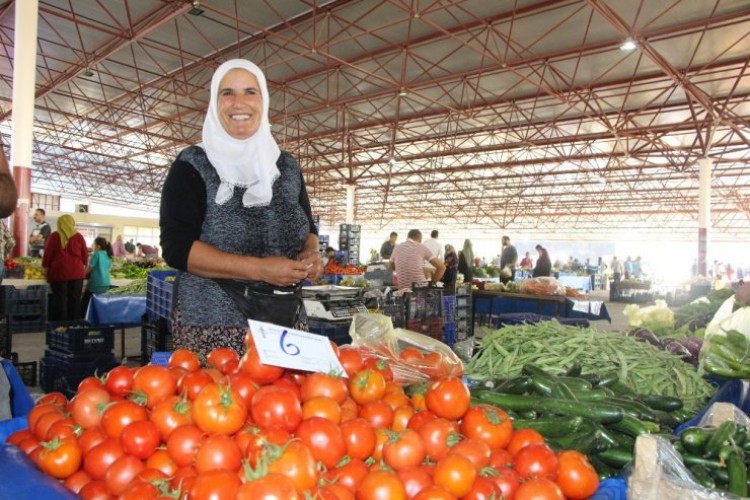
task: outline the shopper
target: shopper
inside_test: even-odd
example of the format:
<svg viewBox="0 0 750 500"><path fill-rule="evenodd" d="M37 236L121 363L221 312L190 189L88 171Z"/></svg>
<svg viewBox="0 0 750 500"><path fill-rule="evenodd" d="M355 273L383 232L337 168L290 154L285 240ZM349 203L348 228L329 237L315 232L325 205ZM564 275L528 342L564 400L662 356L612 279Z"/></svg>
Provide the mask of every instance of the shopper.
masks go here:
<svg viewBox="0 0 750 500"><path fill-rule="evenodd" d="M158 248L154 246L146 244L139 243L136 244L137 252L136 256L142 257L148 259L158 259L159 253Z"/></svg>
<svg viewBox="0 0 750 500"><path fill-rule="evenodd" d="M445 244L444 262L446 269L442 279L445 289L450 291L455 287L458 270L458 256L455 247L450 244Z"/></svg>
<svg viewBox="0 0 750 500"><path fill-rule="evenodd" d="M264 74L254 63L235 58L220 65L212 77L208 110L203 126L202 146L191 146L182 151L172 165L163 186L160 216L162 252L167 263L178 270L172 328L174 344L204 354L219 346L229 346L244 353L248 317L291 327L306 328L306 321L299 283L305 279L315 279L323 272L317 233L300 167L288 152L281 151L272 135L268 117L269 95Z"/></svg>
<svg viewBox="0 0 750 500"><path fill-rule="evenodd" d="M547 249L539 244L535 247L539 255L535 266L532 272L532 278L540 277L544 277L551 276L551 271L552 267L550 258Z"/></svg>
<svg viewBox="0 0 750 500"><path fill-rule="evenodd" d="M5 270L4 262L6 258L10 257L12 250L14 247L16 242L12 234L6 225L4 221L0 220L0 284L1 284L4 276Z"/></svg>
<svg viewBox="0 0 750 500"><path fill-rule="evenodd" d="M530 256L530 252L526 252L524 258L520 260L519 266L520 268L528 271L533 269L534 265L533 266L533 261Z"/></svg>
<svg viewBox="0 0 750 500"><path fill-rule="evenodd" d="M82 292L85 275L85 269L88 262L88 250L83 236L76 231L76 224L74 218L70 215L66 214L59 217L57 221L57 230L53 232L47 240L42 259L42 266L52 293L49 311L50 320L61 321L80 319Z"/></svg>
<svg viewBox="0 0 750 500"><path fill-rule="evenodd" d="M618 260L614 255L610 265L613 275L613 282L616 284L620 282L622 275L624 271L624 267L621 261Z"/></svg>
<svg viewBox="0 0 750 500"><path fill-rule="evenodd" d="M380 254L382 258L386 260L390 258L393 251L395 247L398 236L397 232L391 232L388 240L387 240L381 245Z"/></svg>
<svg viewBox="0 0 750 500"><path fill-rule="evenodd" d="M51 229L49 225L46 221L46 213L43 208L36 209L33 217L36 224L29 238L29 255L32 257L41 257L46 245L46 242L50 235Z"/></svg>
<svg viewBox="0 0 750 500"><path fill-rule="evenodd" d="M518 259L518 254L515 248L511 243L509 236L503 236L502 239L501 266L501 282L506 283L515 279L515 270Z"/></svg>
<svg viewBox="0 0 750 500"><path fill-rule="evenodd" d="M104 293L108 291L111 285L110 274L111 264L111 260L113 256L113 250L111 245L105 238L100 236L95 239L93 244L90 258L85 270L87 279L85 290L82 301L81 317L85 317L91 298L93 294Z"/></svg>
<svg viewBox="0 0 750 500"><path fill-rule="evenodd" d="M426 246L432 251L433 255L441 260L444 260L444 249L438 238L439 236L439 230L432 230L430 239L426 240L423 244Z"/></svg>
<svg viewBox="0 0 750 500"><path fill-rule="evenodd" d="M458 256L459 258L457 270L464 276L464 282L468 283L472 283L473 277L473 262L474 260L472 244L470 240L466 239L464 242L463 247Z"/></svg>
<svg viewBox="0 0 750 500"><path fill-rule="evenodd" d="M417 229L413 229L409 231L406 241L396 246L391 256L390 263L390 269L395 271L399 289L411 289L414 283L424 282L426 279L423 270L423 265L425 261L429 262L436 270L432 273L431 282L434 284L440 281L445 271L445 265L440 259L436 257L428 247L422 243L422 233Z"/></svg>
<svg viewBox="0 0 750 500"><path fill-rule="evenodd" d="M17 206L17 190L15 181L10 171L4 151L0 151L0 218L5 218L11 215L15 210ZM0 148L2 148L2 144L0 144Z"/></svg>
<svg viewBox="0 0 750 500"><path fill-rule="evenodd" d="M117 235L115 241L111 245L114 258L115 257L124 257L128 254L122 235Z"/></svg>

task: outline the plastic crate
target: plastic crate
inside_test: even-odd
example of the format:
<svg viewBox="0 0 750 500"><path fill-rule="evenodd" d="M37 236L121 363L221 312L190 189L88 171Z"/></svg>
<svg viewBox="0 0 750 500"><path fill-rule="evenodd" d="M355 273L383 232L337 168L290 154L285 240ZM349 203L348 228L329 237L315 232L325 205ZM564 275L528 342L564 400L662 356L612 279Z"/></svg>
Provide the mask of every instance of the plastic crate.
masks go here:
<svg viewBox="0 0 750 500"><path fill-rule="evenodd" d="M443 325L443 319L440 317L423 320L417 319L406 320L406 327L408 330L424 334L442 342L444 338Z"/></svg>
<svg viewBox="0 0 750 500"><path fill-rule="evenodd" d="M114 326L95 327L85 321L67 321L65 322L51 322L47 324L46 335L46 344L52 349L73 354L78 354L111 352L114 346Z"/></svg>
<svg viewBox="0 0 750 500"><path fill-rule="evenodd" d="M170 352L174 350L174 345L168 321L164 318L149 319L148 315L144 315L142 319L141 330L141 364L148 364L155 352Z"/></svg>
<svg viewBox="0 0 750 500"><path fill-rule="evenodd" d="M25 386L33 387L37 385L37 361L33 361L29 362L13 362L13 365L19 375Z"/></svg>
<svg viewBox="0 0 750 500"><path fill-rule="evenodd" d="M176 275L176 271L170 270L165 270L161 271L152 271L148 273L147 282L147 290L146 294L147 300L147 314L150 320L154 320L158 318L163 318L167 320L171 327L173 289L174 285L174 278Z"/></svg>
<svg viewBox="0 0 750 500"><path fill-rule="evenodd" d="M456 336L457 326L455 322L446 322L443 326L443 342L449 346L453 346L457 339Z"/></svg>
<svg viewBox="0 0 750 500"><path fill-rule="evenodd" d="M12 269L5 267L4 272L4 279L24 279L24 272L25 268L21 264Z"/></svg>
<svg viewBox="0 0 750 500"><path fill-rule="evenodd" d="M46 314L13 314L8 316L8 323L11 334L20 333L30 333L41 332L45 330L46 320L47 319Z"/></svg>
<svg viewBox="0 0 750 500"><path fill-rule="evenodd" d="M308 319L308 331L315 334L324 335L338 345L342 345L350 343L351 339L349 335L349 330L351 321L333 322L310 319Z"/></svg>
<svg viewBox="0 0 750 500"><path fill-rule="evenodd" d="M421 320L436 318L442 319L442 306L443 298L442 289L438 288L415 288L408 294L407 310L406 315L407 321L416 319Z"/></svg>
<svg viewBox="0 0 750 500"><path fill-rule="evenodd" d="M39 380L41 389L45 392L61 391L69 398L75 394L78 384L86 377L103 374L120 364L112 353L102 353L90 361L84 362L79 361L69 362L46 356L40 359L39 366Z"/></svg>
<svg viewBox="0 0 750 500"><path fill-rule="evenodd" d="M7 316L0 316L0 357L5 358L10 358L12 350L12 336Z"/></svg>
<svg viewBox="0 0 750 500"><path fill-rule="evenodd" d="M47 299L48 289L46 285L32 285L26 288L17 288L11 285L5 285L0 299L2 302L0 309L3 314L17 314L30 315L34 314L38 315L45 314L47 309Z"/></svg>
<svg viewBox="0 0 750 500"><path fill-rule="evenodd" d="M382 314L390 317L394 328L404 328L405 324L405 311L406 309L404 301L400 297L395 297L384 300L386 301L381 306L379 312Z"/></svg>
<svg viewBox="0 0 750 500"><path fill-rule="evenodd" d="M452 295L448 295L443 297L442 310L442 317L446 323L451 323L455 320L456 308L456 297Z"/></svg>

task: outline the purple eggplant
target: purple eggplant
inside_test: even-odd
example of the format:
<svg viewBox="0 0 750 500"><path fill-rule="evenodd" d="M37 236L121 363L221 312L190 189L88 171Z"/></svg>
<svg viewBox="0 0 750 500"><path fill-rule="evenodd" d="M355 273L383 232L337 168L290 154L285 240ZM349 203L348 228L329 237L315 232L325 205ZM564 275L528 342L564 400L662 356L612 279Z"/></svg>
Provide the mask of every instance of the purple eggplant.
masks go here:
<svg viewBox="0 0 750 500"><path fill-rule="evenodd" d="M662 343L656 335L650 330L646 328L636 328L626 332L626 336L630 336L642 341L645 341L657 347L661 347Z"/></svg>
<svg viewBox="0 0 750 500"><path fill-rule="evenodd" d="M684 344L686 348L690 351L694 358L698 358L701 349L703 344L703 339L699 337L689 337Z"/></svg>
<svg viewBox="0 0 750 500"><path fill-rule="evenodd" d="M684 345L680 342L676 340L672 340L664 345L663 349L667 352L681 356L684 359L690 361L692 360L693 356L689 349Z"/></svg>

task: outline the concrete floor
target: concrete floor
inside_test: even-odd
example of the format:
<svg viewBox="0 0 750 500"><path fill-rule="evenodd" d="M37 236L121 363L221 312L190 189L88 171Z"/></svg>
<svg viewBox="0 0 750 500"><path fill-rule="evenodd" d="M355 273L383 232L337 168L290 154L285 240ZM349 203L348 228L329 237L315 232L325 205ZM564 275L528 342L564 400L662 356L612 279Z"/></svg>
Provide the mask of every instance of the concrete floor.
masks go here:
<svg viewBox="0 0 750 500"><path fill-rule="evenodd" d="M36 333L30 333L14 334L12 341L12 350L18 354L20 362L39 361L45 354L46 344L44 331ZM610 302L608 291L596 290L589 295L592 300L604 300L612 320L611 324L605 320L591 321L591 326L601 331L624 331L627 327L627 318L621 313L626 305L619 302ZM141 331L140 327L124 329L124 356L129 359L126 363L138 367L141 347ZM122 344L123 330L119 329L115 331L115 346L114 353L121 360L123 356ZM42 390L37 386L28 388L32 394L41 394Z"/></svg>

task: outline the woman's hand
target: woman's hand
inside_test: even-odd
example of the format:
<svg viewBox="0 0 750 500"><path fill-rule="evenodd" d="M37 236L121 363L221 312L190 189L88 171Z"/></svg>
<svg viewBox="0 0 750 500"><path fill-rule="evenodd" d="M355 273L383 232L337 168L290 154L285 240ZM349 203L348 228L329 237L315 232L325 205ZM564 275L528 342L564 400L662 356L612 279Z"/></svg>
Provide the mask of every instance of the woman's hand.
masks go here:
<svg viewBox="0 0 750 500"><path fill-rule="evenodd" d="M319 251L317 250L303 250L298 256L299 261L306 264L307 268L307 273L306 278L310 280L315 280L319 278L323 271L323 262Z"/></svg>
<svg viewBox="0 0 750 500"><path fill-rule="evenodd" d="M292 260L285 257L276 256L266 257L262 259L261 274L261 281L274 285L282 287L287 287L295 285L306 278L309 270L307 262L296 260Z"/></svg>

